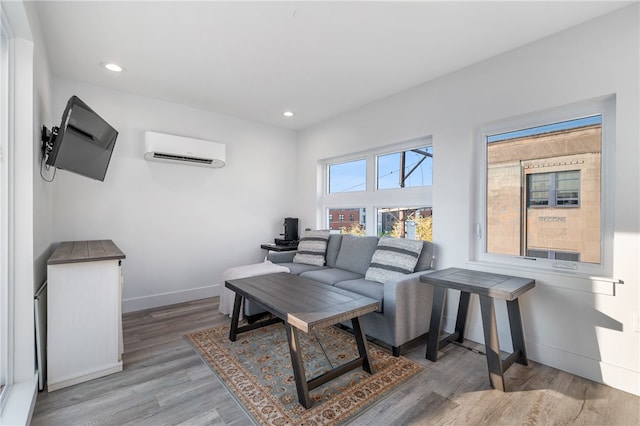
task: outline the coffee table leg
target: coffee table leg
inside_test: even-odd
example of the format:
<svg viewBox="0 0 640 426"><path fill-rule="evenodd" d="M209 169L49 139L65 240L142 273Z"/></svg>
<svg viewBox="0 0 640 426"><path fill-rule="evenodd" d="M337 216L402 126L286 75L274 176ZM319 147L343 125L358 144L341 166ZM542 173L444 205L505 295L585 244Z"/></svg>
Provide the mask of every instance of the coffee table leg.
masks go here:
<svg viewBox="0 0 640 426"><path fill-rule="evenodd" d="M236 341L237 332L239 320L240 311L242 303L242 297L237 292L235 295L234 306L229 334L229 338L232 342Z"/></svg>
<svg viewBox="0 0 640 426"><path fill-rule="evenodd" d="M364 359L363 360L363 370L373 375L373 368L370 362L370 357L368 351L368 347L366 343L366 337L363 329L357 316L352 319L352 324L360 358Z"/></svg>
<svg viewBox="0 0 640 426"><path fill-rule="evenodd" d="M313 402L310 397L308 386L305 374L304 365L298 335L297 329L287 324L285 324L289 345L291 361L294 375L299 402L307 409L311 407Z"/></svg>

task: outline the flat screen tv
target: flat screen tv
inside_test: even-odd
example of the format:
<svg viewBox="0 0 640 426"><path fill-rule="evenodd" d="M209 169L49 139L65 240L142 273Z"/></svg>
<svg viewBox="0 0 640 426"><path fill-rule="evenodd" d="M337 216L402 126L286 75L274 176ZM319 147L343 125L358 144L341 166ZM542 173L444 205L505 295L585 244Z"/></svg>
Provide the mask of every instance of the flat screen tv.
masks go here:
<svg viewBox="0 0 640 426"><path fill-rule="evenodd" d="M46 165L76 173L83 176L98 180L103 182L111 158L118 132L77 96L72 96L69 100L64 111L60 126L53 128L51 136L42 139L46 142L45 151Z"/></svg>

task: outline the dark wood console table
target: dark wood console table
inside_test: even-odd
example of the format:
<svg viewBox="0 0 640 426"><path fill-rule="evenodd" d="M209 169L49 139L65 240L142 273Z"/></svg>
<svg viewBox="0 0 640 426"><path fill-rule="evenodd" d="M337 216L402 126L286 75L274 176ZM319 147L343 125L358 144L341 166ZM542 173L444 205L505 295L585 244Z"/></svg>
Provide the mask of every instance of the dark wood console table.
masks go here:
<svg viewBox="0 0 640 426"><path fill-rule="evenodd" d="M518 297L535 286L535 280L456 268L450 268L421 276L421 281L435 286L426 355L427 359L436 362L438 355L438 350L452 341L463 342L464 332L471 293L479 295L490 383L495 389L505 391L503 373L515 362L524 365L528 364L526 352ZM506 300L513 348L513 352L504 361L500 354L499 342L495 315L494 298ZM461 291L454 333L441 337L440 331L447 288Z"/></svg>
<svg viewBox="0 0 640 426"><path fill-rule="evenodd" d="M289 251L293 251L297 250L298 246L297 244L295 245L278 245L271 243L264 243L266 244L261 244L261 248L267 250L279 252Z"/></svg>

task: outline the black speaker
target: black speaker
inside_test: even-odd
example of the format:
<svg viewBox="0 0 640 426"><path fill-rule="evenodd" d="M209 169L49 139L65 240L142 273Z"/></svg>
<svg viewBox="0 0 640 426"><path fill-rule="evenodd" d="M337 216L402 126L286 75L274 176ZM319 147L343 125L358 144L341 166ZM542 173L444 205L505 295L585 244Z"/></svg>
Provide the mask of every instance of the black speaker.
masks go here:
<svg viewBox="0 0 640 426"><path fill-rule="evenodd" d="M296 241L299 239L298 234L298 218L292 218L288 217L284 219L284 240L292 241Z"/></svg>

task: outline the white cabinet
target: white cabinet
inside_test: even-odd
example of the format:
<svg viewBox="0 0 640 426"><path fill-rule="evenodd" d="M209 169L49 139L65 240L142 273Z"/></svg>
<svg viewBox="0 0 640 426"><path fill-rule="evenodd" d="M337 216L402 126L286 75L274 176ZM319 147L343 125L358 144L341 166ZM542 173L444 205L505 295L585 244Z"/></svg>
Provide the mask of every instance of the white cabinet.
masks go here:
<svg viewBox="0 0 640 426"><path fill-rule="evenodd" d="M120 262L126 257L110 239L98 241L81 241L61 243L48 260L47 271L48 275L47 314L47 390L51 391L117 372L122 370L122 327L121 308L122 276Z"/></svg>

